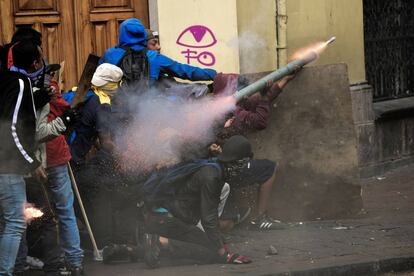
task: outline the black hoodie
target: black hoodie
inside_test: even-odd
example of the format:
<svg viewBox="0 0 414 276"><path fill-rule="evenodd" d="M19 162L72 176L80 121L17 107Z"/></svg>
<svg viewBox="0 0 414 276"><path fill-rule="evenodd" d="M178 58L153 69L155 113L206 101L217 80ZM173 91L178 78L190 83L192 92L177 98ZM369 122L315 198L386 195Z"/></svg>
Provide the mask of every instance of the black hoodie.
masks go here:
<svg viewBox="0 0 414 276"><path fill-rule="evenodd" d="M4 71L0 73L0 174L25 174L37 168L40 164L34 154L36 147L35 137L36 129L36 111L34 105L31 84L29 78L21 73L8 71Z"/></svg>

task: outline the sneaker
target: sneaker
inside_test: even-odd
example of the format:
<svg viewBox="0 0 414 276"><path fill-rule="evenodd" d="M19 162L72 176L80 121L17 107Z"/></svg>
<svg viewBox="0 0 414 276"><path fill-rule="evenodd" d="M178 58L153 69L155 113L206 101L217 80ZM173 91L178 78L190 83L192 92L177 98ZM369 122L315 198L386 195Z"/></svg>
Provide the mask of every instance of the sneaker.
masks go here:
<svg viewBox="0 0 414 276"><path fill-rule="evenodd" d="M112 262L121 261L125 261L136 262L138 259L138 249L135 247L129 245L123 244L110 244L112 245L105 246L102 251L103 262L104 264L108 264Z"/></svg>
<svg viewBox="0 0 414 276"><path fill-rule="evenodd" d="M43 269L44 263L39 259L35 257L27 256L26 259L26 264L31 268L29 269L35 270L39 270Z"/></svg>
<svg viewBox="0 0 414 276"><path fill-rule="evenodd" d="M274 219L270 217L265 213L250 222L250 229L253 230L281 230L286 228L286 225L280 221Z"/></svg>
<svg viewBox="0 0 414 276"><path fill-rule="evenodd" d="M85 275L84 271L82 267L73 267L75 268L71 268L70 271L69 275L72 276L85 276L86 274Z"/></svg>
<svg viewBox="0 0 414 276"><path fill-rule="evenodd" d="M159 236L155 234L145 234L143 235L144 255L144 260L147 265L151 268L154 268L159 267L160 263L160 254L161 248L159 240Z"/></svg>

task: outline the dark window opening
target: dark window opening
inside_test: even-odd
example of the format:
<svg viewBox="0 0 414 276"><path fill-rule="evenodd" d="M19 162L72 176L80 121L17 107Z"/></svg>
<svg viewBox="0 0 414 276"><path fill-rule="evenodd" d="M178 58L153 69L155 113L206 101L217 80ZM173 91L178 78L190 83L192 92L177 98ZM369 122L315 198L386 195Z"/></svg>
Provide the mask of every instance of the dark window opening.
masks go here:
<svg viewBox="0 0 414 276"><path fill-rule="evenodd" d="M385 1L371 0L364 0L364 26L365 48L365 55L366 77L368 82L373 86L374 92L374 101L379 101L414 96L414 0L389 0Z"/></svg>

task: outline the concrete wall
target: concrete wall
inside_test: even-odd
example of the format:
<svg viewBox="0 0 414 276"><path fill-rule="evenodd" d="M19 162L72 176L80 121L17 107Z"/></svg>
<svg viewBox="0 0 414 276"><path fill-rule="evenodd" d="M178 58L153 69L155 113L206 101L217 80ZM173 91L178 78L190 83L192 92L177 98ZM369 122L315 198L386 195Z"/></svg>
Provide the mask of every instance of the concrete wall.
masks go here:
<svg viewBox="0 0 414 276"><path fill-rule="evenodd" d="M290 56L296 49L313 42L324 40L332 36L337 36L337 41L312 65L329 64L341 62L348 64L350 83L356 83L363 82L365 78L364 47L363 24L363 9L362 0L291 0L287 0L288 28L287 26L288 52Z"/></svg>
<svg viewBox="0 0 414 276"><path fill-rule="evenodd" d="M211 67L223 72L246 73L252 73L273 70L277 66L276 35L276 0L182 0L178 1L164 0L155 0L158 5L149 5L154 10L150 11L151 24L159 29L162 43L162 53L182 62L204 67ZM351 84L363 82L365 78L363 26L362 0L287 0L287 44L288 56L292 55L297 49L318 41L324 40L333 35L337 36L337 41L328 49L314 65L338 63L343 62L348 65ZM177 39L186 28L194 25L202 25L209 28L217 41L213 46L202 48L190 48L177 45ZM182 52L188 49L196 51L193 55L197 55L205 51L214 55L216 62L210 66L206 66L194 58L186 59ZM206 56L204 61L209 62L211 56ZM188 35L187 42L194 38ZM208 40L208 34L204 39Z"/></svg>
<svg viewBox="0 0 414 276"><path fill-rule="evenodd" d="M257 0L253 1L249 0L237 0L237 16L239 40L240 58L240 73L254 73L274 70L277 66L276 35L276 22L275 18L276 10L276 2L273 0Z"/></svg>
<svg viewBox="0 0 414 276"><path fill-rule="evenodd" d="M269 127L265 130L250 135L256 158L265 158L277 161L278 165L278 173L276 183L276 188L272 196L272 204L270 212L275 216L283 219L294 220L324 218L338 218L360 211L361 203L358 169L357 141L355 132L350 91L346 65L340 64L323 66L309 67L302 70L292 82L285 89L273 105Z"/></svg>
<svg viewBox="0 0 414 276"><path fill-rule="evenodd" d="M222 72L243 73L261 72L275 69L277 64L276 43L275 0L260 0L256 1L242 0L182 0L178 1L158 0L151 5L150 15L152 27L159 30L162 44L162 53L180 62L203 67L210 67ZM187 47L177 44L177 40L182 32L189 26L200 25L207 27L217 41L214 45L201 48ZM215 63L207 66L194 57L188 60L182 52L188 49L198 52L191 55L197 55L205 51L214 55ZM191 31L182 37L182 42L196 46L208 41L211 37L208 31L201 42L194 41ZM210 56L207 56L204 63L209 63Z"/></svg>

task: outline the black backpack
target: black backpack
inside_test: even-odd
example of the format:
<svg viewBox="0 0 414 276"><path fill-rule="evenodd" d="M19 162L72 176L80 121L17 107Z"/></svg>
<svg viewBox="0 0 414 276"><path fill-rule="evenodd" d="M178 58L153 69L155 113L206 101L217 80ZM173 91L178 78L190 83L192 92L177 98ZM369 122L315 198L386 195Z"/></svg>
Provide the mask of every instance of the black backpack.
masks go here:
<svg viewBox="0 0 414 276"><path fill-rule="evenodd" d="M123 81L128 85L135 83L139 84L140 88L145 89L149 87L149 64L148 59L146 55L147 51L146 49L139 51L134 50L130 47L122 47L125 51L124 55L122 56L117 65L117 66L121 68L123 72Z"/></svg>
<svg viewBox="0 0 414 276"><path fill-rule="evenodd" d="M201 168L205 166L211 166L218 170L219 174L222 175L222 169L216 158L209 159L203 159L195 160L178 164L171 167L162 169L158 171L153 172L143 185L143 190L146 203L150 205L156 205L160 203L172 200L176 192L187 178L196 172Z"/></svg>

